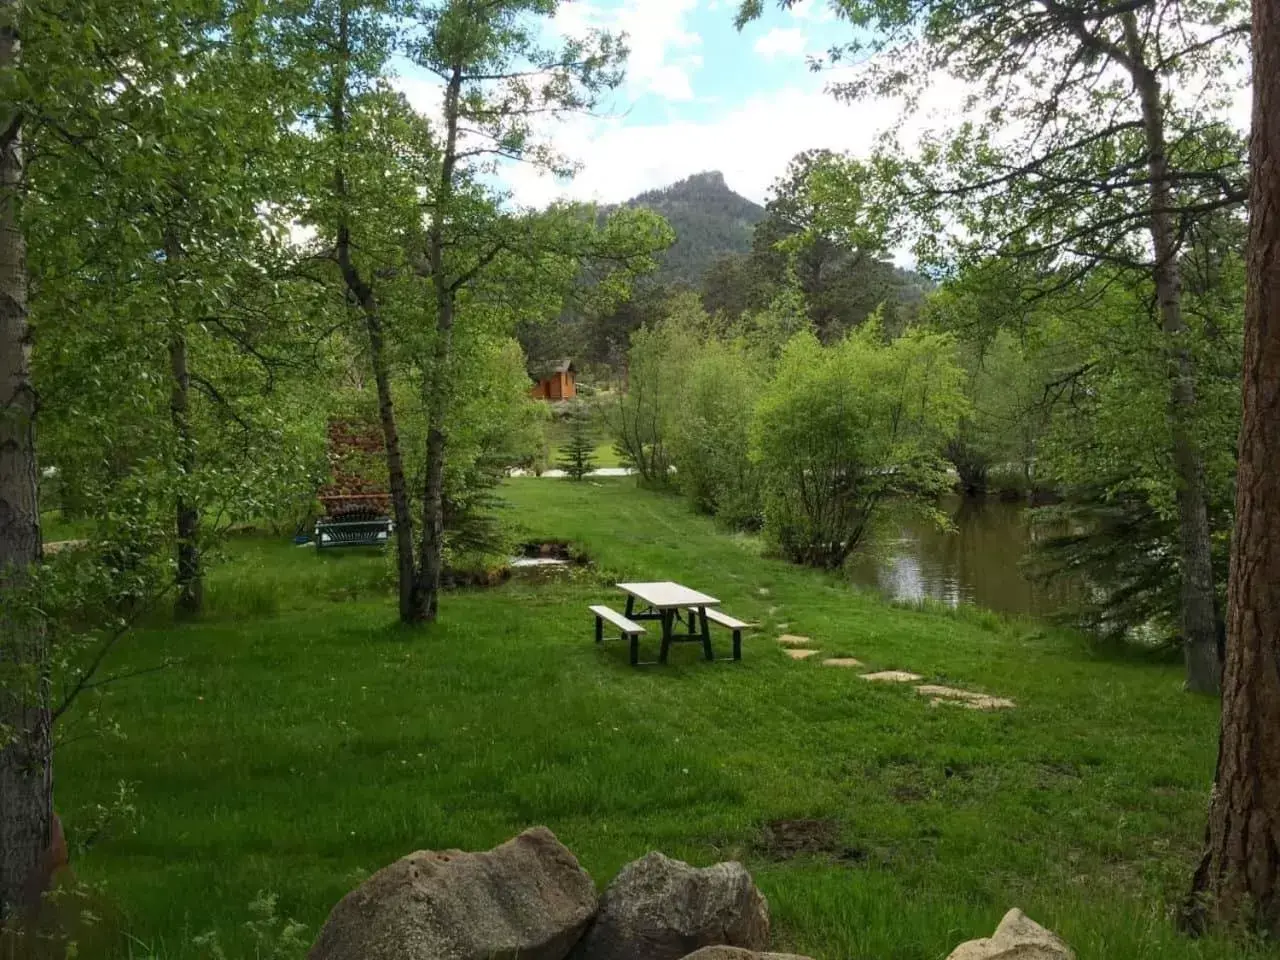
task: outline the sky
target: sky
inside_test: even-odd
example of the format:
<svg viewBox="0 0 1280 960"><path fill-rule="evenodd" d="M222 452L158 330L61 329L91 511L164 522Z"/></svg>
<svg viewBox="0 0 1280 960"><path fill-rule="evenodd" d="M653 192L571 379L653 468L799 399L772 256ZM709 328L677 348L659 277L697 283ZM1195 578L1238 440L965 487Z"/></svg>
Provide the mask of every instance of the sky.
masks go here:
<svg viewBox="0 0 1280 960"><path fill-rule="evenodd" d="M582 166L572 181L561 181L526 166L506 169L503 178L517 203L538 207L560 197L613 204L704 170L721 170L730 188L761 204L793 154L816 147L867 153L877 132L891 124L898 110L894 103L840 104L825 89L830 78L810 71L805 58L851 37L849 24L833 20L824 0L802 0L788 12L769 1L764 17L739 32L733 24L737 0L573 0L562 5L552 28L566 35L580 35L589 26L627 33L630 52L624 85L607 99L597 117L573 117L548 130L560 150ZM438 85L406 64L397 83L414 105L432 115L438 102Z"/></svg>
<svg viewBox="0 0 1280 960"><path fill-rule="evenodd" d="M549 35L580 36L591 27L627 34L630 52L625 83L603 103L596 117L577 116L545 125L541 132L581 167L571 182L557 179L526 164L506 165L499 176L517 204L539 208L558 198L615 203L702 171L719 170L734 191L762 204L794 155L806 149L825 148L868 156L880 133L896 125L902 106L891 99L839 103L826 89L833 75L810 71L807 58L852 38L852 26L833 17L825 0L800 0L787 11L766 0L764 16L738 32L733 23L738 0L564 0L548 30ZM953 79L931 85L907 126L908 134L953 123L969 90ZM441 87L434 78L402 60L397 85L415 107L429 116L439 116ZM1242 89L1232 112L1236 125L1248 129L1248 89Z"/></svg>

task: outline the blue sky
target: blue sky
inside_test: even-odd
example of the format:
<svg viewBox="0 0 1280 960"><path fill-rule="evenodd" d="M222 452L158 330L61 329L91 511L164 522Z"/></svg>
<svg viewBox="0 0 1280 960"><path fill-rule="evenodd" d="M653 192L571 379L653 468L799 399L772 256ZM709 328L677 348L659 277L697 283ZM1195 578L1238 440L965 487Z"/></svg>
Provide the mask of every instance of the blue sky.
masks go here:
<svg viewBox="0 0 1280 960"><path fill-rule="evenodd" d="M504 168L501 176L517 203L539 207L559 197L613 203L704 170L721 170L732 189L761 203L796 152L819 147L867 155L882 132L900 123L902 104L889 100L870 100L851 105L837 102L825 89L833 76L810 72L806 57L851 39L851 25L832 16L826 0L800 0L791 10L780 10L775 0L765 0L763 17L738 33L733 24L738 0L564 0L548 32L574 37L593 27L627 35L630 49L626 81L595 117L575 117L549 124L542 132L565 155L582 165L573 181L561 182L522 164ZM967 86L950 78L935 78L904 128L907 141L927 129L952 125L963 112ZM408 69L398 83L413 104L430 116L438 112L439 84ZM1247 94L1232 111L1243 130L1248 124Z"/></svg>
<svg viewBox="0 0 1280 960"><path fill-rule="evenodd" d="M721 170L732 188L756 201L763 201L773 180L782 174L791 155L814 146L867 152L876 134L898 115L895 104L842 105L824 91L829 78L809 71L805 57L849 38L849 24L832 19L824 0L803 0L788 12L768 0L764 17L738 33L733 24L737 0L571 0L562 5L552 29L571 36L593 27L626 33L631 50L625 85L610 98L598 118L575 117L546 130L561 151L583 165L572 182L560 182L527 168L511 169L503 175L517 202L539 206L559 196L613 203L704 170ZM430 114L435 92L426 79L406 74L400 83L408 96Z"/></svg>

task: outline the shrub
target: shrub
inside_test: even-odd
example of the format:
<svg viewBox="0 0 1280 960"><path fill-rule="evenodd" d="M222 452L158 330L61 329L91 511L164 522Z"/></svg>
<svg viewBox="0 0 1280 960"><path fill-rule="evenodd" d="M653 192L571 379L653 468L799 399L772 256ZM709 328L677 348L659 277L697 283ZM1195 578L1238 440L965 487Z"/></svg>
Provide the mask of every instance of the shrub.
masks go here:
<svg viewBox="0 0 1280 960"><path fill-rule="evenodd" d="M615 446L623 462L634 468L645 482L664 485L670 482L671 454L669 444L688 368L701 345L693 326L677 314L654 327L642 327L632 334L627 366L627 389L602 411L614 436Z"/></svg>
<svg viewBox="0 0 1280 960"><path fill-rule="evenodd" d="M670 445L677 486L690 498L697 510L716 515L737 528L758 528L761 519L758 473L750 458L750 430L756 396L762 381L761 373L743 348L713 340L704 345L686 372L680 403L676 405Z"/></svg>
<svg viewBox="0 0 1280 960"><path fill-rule="evenodd" d="M933 498L947 487L949 477L940 451L966 408L962 393L963 374L955 361L952 341L944 335L912 332L886 345L877 322L872 321L825 349L810 332L798 334L786 345L775 376L759 402L752 432L752 452L761 472L766 533L775 545L792 561L825 568L839 568L868 530L879 506L890 496L927 511Z"/></svg>

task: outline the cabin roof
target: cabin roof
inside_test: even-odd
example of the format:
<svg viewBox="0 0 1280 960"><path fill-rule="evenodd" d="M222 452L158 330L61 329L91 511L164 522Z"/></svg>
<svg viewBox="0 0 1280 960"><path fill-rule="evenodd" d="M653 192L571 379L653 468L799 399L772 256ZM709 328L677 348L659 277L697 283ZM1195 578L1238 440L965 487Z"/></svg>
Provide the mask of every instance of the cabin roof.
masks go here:
<svg viewBox="0 0 1280 960"><path fill-rule="evenodd" d="M559 361L544 362L531 365L530 370L531 379L537 381L548 378L557 373L576 373L576 369L571 359L564 359Z"/></svg>

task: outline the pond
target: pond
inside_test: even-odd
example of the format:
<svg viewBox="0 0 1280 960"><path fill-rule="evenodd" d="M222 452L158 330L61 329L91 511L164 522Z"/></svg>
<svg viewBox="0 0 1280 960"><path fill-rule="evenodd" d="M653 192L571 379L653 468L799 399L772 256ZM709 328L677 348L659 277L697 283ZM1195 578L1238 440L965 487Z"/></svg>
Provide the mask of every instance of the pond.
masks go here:
<svg viewBox="0 0 1280 960"><path fill-rule="evenodd" d="M943 498L937 506L952 520L953 530L941 531L927 521L913 517L895 517L883 524L880 537L849 562L850 576L860 585L879 590L890 599L911 602L928 599L952 605L969 603L1005 614L1043 616L1058 610L1071 595L1067 584L1038 585L1027 579L1020 567L1031 540L1028 510L1023 502L1005 502L995 497L971 498L953 495Z"/></svg>

